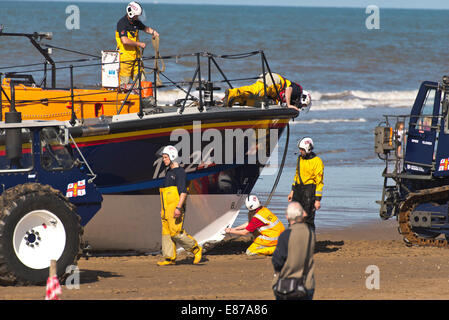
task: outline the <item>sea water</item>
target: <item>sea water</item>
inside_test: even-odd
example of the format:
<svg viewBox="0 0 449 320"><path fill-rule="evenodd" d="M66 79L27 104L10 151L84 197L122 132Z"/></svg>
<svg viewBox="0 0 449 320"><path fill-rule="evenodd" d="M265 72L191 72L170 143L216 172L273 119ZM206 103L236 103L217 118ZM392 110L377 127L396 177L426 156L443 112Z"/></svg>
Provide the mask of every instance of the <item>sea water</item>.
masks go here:
<svg viewBox="0 0 449 320"><path fill-rule="evenodd" d="M296 141L302 137L311 136L315 143L315 151L323 160L325 167L322 207L316 214L316 228L339 228L378 219L378 206L374 201L380 199L383 181L381 176L383 165L374 152L374 127L379 124L384 114L408 114L420 83L425 80L439 81L448 71L447 56L447 11L425 10L379 9L379 29L368 29L365 22L369 17L364 8L317 8L250 6L177 5L143 3L145 14L142 21L160 33L160 55L169 56L205 51L220 55L264 50L272 72L277 72L300 84L312 94L313 105L309 113L303 114L290 123L289 143L285 165L281 177L269 206L285 222L284 213L295 170L297 155ZM90 56L76 54L54 48L52 56L59 67L84 64L93 64L89 67L75 68L75 85L94 85L101 82L99 61L91 56L101 56L101 50L114 50L116 46L114 35L117 21L125 14L126 3L50 2L0 1L0 25L4 26L4 32L53 32L53 40L42 40L56 47L75 50ZM43 59L25 38L0 37L0 72L32 70L37 82L42 80ZM229 79L252 78L261 73L260 58L251 57L243 60L216 59ZM193 76L195 61L183 57L166 61L167 68L164 74L175 81L188 80ZM253 191L265 202L277 175L263 171ZM69 86L69 69L57 69L57 86ZM142 35L140 39L148 44L143 57L154 56L149 35ZM282 159L286 137L285 133L279 141L278 160ZM246 211L244 206L235 224L246 222ZM251 84L252 80L233 81L234 86ZM222 80L216 71L213 80ZM39 63L31 68L20 65ZM152 61L148 61L145 66L152 66ZM165 84L170 85L166 78L162 78Z"/></svg>

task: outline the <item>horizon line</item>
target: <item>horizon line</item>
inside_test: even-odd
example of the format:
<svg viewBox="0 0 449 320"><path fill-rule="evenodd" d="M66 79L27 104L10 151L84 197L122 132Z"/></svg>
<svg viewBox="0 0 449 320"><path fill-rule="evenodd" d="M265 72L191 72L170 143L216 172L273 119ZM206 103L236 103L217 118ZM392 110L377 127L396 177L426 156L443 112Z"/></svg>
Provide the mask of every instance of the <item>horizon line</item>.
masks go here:
<svg viewBox="0 0 449 320"><path fill-rule="evenodd" d="M175 1L167 3L162 3L156 0L148 1L142 0L139 2L143 4L164 5L191 5L198 6L196 5L219 6L239 6L262 7L284 7L307 8L351 9L359 9L368 7L360 4L360 6L344 5L336 6L338 5L311 5L303 4L299 5L289 4L241 4L215 3L203 3L183 2L179 2ZM125 3L129 0L61 0L0 0L0 2L51 2L94 3ZM449 8L439 8L435 7L433 8L413 7L391 6L377 6L381 9L412 10L449 10Z"/></svg>

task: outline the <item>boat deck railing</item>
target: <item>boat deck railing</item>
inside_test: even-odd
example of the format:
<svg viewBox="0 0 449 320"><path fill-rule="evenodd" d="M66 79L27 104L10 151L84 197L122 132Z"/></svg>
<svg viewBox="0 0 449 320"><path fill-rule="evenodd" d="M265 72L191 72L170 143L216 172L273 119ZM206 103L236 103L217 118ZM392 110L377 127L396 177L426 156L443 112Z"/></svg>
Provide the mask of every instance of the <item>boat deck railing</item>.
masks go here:
<svg viewBox="0 0 449 320"><path fill-rule="evenodd" d="M141 119L144 114L144 103L142 93L147 87L142 86L142 74L148 69L153 75L153 81L151 85L153 92L153 106L157 106L158 89L170 87L174 87L185 93L185 97L176 101L178 115L183 113L188 100L192 100L197 106L201 113L208 107L214 106L215 102L213 97L214 91L222 89L214 86L218 83L226 83L229 88L233 88L232 82L238 81L259 79L259 75L247 78L230 79L223 71L217 61L221 59L228 60L243 59L259 56L262 75L269 75L272 83L276 83L263 50L254 51L236 54L219 55L208 52L201 52L163 56L141 57L133 60L121 61L121 63L138 64L138 74L131 84L130 88L126 88L127 95L118 109L117 114L121 113L128 100L131 93L139 93L139 110L138 115ZM1 90L7 101L11 104L15 84L35 82L30 73L35 72L43 72L43 79L39 86L47 90L47 65L51 65L51 89L56 89L56 71L61 70L70 70L70 88L64 88L70 90L70 94L56 99L71 99L71 124L75 125L77 119L75 112L75 97L91 95L104 94L104 92L74 94L74 69L103 65L118 62L100 63L90 61L101 59L102 57L41 43L41 39L52 39L47 33L37 34L6 33L0 32L0 36L22 36L27 37L43 56L45 60L43 68L2 73L1 70L31 67L42 65L37 63L23 65L0 67L0 84L4 76L10 78L11 99L0 85ZM173 60L177 61L182 58L192 58L195 62L194 74L191 81L176 82L169 78L156 62L154 67L143 66L143 61L152 60ZM49 55L49 48L66 51L86 56L89 58L73 60L54 61ZM268 106L266 77L262 76L264 87L264 97L262 103L262 107ZM16 106L18 106L42 102L42 100L13 101ZM214 66L223 79L212 81L212 70ZM164 77L170 84L158 84L158 76ZM63 63L87 63L82 65L56 66ZM192 94L193 86L197 85L196 90L200 92L197 97ZM205 58L207 62L207 67L205 71L200 67ZM280 102L280 92L275 84L278 104ZM0 122L2 115L2 99L0 99ZM207 74L207 79L203 78L202 74ZM187 90L181 86L188 86ZM120 85L116 90L121 90Z"/></svg>

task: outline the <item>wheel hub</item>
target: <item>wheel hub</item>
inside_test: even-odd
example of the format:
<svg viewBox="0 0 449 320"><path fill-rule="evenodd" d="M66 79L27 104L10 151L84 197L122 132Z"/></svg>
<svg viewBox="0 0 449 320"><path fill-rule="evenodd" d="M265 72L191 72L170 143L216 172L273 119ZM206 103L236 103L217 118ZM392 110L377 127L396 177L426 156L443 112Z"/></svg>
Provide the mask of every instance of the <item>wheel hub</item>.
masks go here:
<svg viewBox="0 0 449 320"><path fill-rule="evenodd" d="M34 248L34 246L38 246L42 239L41 238L39 232L34 230L34 229L29 230L31 231L26 231L26 236L25 234L24 240L26 241L26 245L32 248Z"/></svg>
<svg viewBox="0 0 449 320"><path fill-rule="evenodd" d="M16 225L13 237L13 245L17 258L25 265L33 269L41 269L49 267L51 260L58 260L61 256L64 250L66 242L66 234L64 226L57 216L51 212L46 210L35 210L26 214Z"/></svg>

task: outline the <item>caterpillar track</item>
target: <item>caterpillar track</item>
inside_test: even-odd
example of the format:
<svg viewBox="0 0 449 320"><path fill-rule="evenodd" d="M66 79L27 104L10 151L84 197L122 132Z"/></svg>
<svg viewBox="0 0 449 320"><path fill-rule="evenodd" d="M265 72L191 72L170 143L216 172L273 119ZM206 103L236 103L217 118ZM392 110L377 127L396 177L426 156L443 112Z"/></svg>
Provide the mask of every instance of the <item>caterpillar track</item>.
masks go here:
<svg viewBox="0 0 449 320"><path fill-rule="evenodd" d="M399 230L403 237L403 238L407 245L412 246L414 245L419 246L425 246L449 248L449 241L445 239L426 238L413 231L410 221L410 217L412 212L419 204L431 202L447 201L449 198L449 186L444 186L421 190L416 192L410 193L400 207L399 218Z"/></svg>

